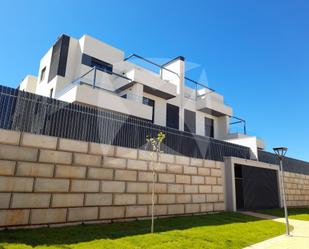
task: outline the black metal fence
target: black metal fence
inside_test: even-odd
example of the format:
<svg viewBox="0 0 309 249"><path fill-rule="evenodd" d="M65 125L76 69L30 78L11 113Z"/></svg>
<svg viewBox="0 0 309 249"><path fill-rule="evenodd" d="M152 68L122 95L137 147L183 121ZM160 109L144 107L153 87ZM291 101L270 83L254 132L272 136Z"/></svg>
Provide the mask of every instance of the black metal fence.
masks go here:
<svg viewBox="0 0 309 249"><path fill-rule="evenodd" d="M298 160L293 158L285 157L283 163L283 167L284 171L302 174L309 175L309 163L304 161ZM267 163L275 164L279 164L279 161L275 154L265 151L258 151L258 155L259 161Z"/></svg>
<svg viewBox="0 0 309 249"><path fill-rule="evenodd" d="M140 148L145 149L147 135L156 136L158 132L162 131L166 136L164 143L163 149L165 153L176 154L205 159L223 161L224 156L231 156L250 159L250 152L249 148L237 145L207 137L192 134L170 128L157 125L145 120L123 114L77 104L73 104L21 91L8 87L0 86L0 128L8 129L39 134L86 141L108 144L133 148Z"/></svg>

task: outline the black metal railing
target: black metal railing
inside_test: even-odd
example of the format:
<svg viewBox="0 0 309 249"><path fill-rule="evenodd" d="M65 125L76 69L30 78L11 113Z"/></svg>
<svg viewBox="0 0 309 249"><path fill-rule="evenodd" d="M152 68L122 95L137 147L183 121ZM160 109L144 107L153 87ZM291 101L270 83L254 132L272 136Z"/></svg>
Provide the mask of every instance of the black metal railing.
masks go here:
<svg viewBox="0 0 309 249"><path fill-rule="evenodd" d="M218 140L208 137L201 136L157 125L145 120L123 114L92 107L69 103L21 91L0 85L0 128L20 131L59 137L120 146L145 149L147 135L156 136L161 131L166 134L163 149L165 153L169 153L213 160L223 161L225 156L231 156L250 159L250 148Z"/></svg>
<svg viewBox="0 0 309 249"><path fill-rule="evenodd" d="M299 160L293 158L285 157L283 163L283 167L284 171L302 174L309 175L309 162L307 162ZM258 150L258 155L259 161L272 164L279 164L279 161L276 155L272 153L265 151Z"/></svg>

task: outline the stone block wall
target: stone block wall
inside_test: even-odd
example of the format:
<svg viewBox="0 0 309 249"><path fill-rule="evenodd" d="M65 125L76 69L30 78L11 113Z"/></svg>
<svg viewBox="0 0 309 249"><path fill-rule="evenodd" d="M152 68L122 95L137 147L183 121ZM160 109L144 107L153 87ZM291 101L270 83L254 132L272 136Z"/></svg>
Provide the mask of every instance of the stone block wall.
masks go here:
<svg viewBox="0 0 309 249"><path fill-rule="evenodd" d="M309 205L309 175L300 174L296 173L288 172L284 172L284 183L286 191L287 201L287 205L290 207L308 207Z"/></svg>
<svg viewBox="0 0 309 249"><path fill-rule="evenodd" d="M0 130L0 227L62 225L66 223L109 222L116 220L127 220L149 217L151 213L152 165L156 172L155 199L155 216L168 216L221 211L225 209L224 201L223 176L224 162L219 162L166 154L162 154L160 162L151 163L151 152L101 144L78 141L6 130Z"/></svg>

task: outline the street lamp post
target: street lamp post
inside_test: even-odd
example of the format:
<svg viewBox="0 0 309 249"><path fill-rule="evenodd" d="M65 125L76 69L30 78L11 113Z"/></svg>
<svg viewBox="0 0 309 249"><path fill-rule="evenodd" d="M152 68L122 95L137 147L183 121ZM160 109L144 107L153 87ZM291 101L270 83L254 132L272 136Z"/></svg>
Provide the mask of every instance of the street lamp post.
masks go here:
<svg viewBox="0 0 309 249"><path fill-rule="evenodd" d="M288 212L287 208L285 191L284 182L283 164L283 160L285 156L288 149L285 147L276 147L278 148L273 148L273 149L279 160L280 164L280 175L282 192L283 200L284 211L285 215L286 225L286 235L290 235L289 227Z"/></svg>

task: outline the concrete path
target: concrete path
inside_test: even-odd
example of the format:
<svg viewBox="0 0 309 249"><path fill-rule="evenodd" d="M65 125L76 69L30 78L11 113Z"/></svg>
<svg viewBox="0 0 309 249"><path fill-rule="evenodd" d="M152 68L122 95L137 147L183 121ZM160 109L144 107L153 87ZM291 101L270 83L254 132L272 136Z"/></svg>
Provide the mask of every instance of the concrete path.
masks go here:
<svg viewBox="0 0 309 249"><path fill-rule="evenodd" d="M291 236L282 235L262 242L255 244L245 248L246 249L309 249L309 221L304 221L289 219L289 223L295 228L291 232ZM253 216L264 219L270 219L279 222L285 223L285 218L279 218L267 215L251 212L241 212L244 214Z"/></svg>

